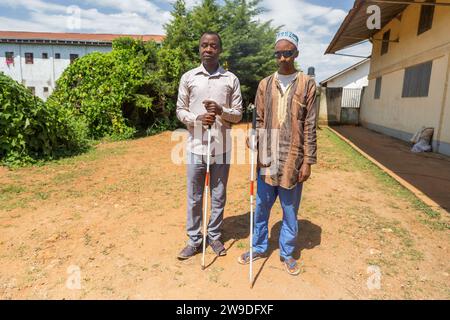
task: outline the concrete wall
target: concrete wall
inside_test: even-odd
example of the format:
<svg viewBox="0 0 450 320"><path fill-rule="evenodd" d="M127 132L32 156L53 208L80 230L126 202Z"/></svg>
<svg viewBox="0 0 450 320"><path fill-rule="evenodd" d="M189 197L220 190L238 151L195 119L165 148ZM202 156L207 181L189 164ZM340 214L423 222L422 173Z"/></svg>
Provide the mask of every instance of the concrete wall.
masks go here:
<svg viewBox="0 0 450 320"><path fill-rule="evenodd" d="M360 109L358 108L343 108L341 109L340 120L340 124L347 125L358 125L359 123L359 113Z"/></svg>
<svg viewBox="0 0 450 320"><path fill-rule="evenodd" d="M443 107L441 111L442 113L440 127L437 138L438 142L437 143L437 151L445 154L450 155L450 52L448 55L447 70L447 74L445 84L445 89L446 87L445 93L443 97Z"/></svg>
<svg viewBox="0 0 450 320"><path fill-rule="evenodd" d="M409 139L415 132L423 126L436 128L433 142L434 150L450 155L450 109L448 81L450 64L450 35L448 27L450 20L450 7L436 6L432 28L419 36L417 34L421 7L417 5L410 5L403 13L400 19L396 18L375 35L374 39L382 39L384 31L391 30L391 40L399 39L399 43L389 43L389 52L381 57L381 42L374 41L369 78L369 84L363 99L360 117L361 124L377 131L405 140ZM402 98L402 92L405 68L431 60L433 61L429 93L428 97ZM374 99L375 81L378 76L382 76L381 99ZM449 4L450 0L441 0Z"/></svg>
<svg viewBox="0 0 450 320"><path fill-rule="evenodd" d="M18 44L0 43L0 71L27 87L35 87L35 94L45 100L51 93L55 87L56 82L63 72L70 64L70 54L77 54L81 57L87 54L95 51L102 52L108 52L112 50L112 47L89 46L82 45L78 46L74 45L54 45L32 44ZM7 65L5 56L6 52L14 52L14 65ZM34 53L34 64L25 64L25 52ZM48 53L48 59L42 59L42 53ZM61 59L54 59L56 53L61 54ZM49 90L48 94L43 93L46 86Z"/></svg>
<svg viewBox="0 0 450 320"><path fill-rule="evenodd" d="M368 85L368 79L367 77L369 73L370 65L370 59L364 63L331 80L327 82L327 87L332 88L342 87L345 88L361 88Z"/></svg>

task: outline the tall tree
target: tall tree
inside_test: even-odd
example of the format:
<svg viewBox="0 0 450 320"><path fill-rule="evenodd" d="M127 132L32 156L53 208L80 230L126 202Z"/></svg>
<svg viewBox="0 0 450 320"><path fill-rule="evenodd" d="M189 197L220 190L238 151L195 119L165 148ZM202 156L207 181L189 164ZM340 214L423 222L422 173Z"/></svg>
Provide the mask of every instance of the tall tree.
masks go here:
<svg viewBox="0 0 450 320"><path fill-rule="evenodd" d="M177 49L183 57L183 60L187 62L188 66L193 66L198 55L193 51L193 47L196 42L195 34L192 28L192 13L187 11L185 1L183 0L178 0L174 3L172 13L171 11L172 18L170 22L164 26L166 31L166 37L163 46L166 49Z"/></svg>
<svg viewBox="0 0 450 320"><path fill-rule="evenodd" d="M273 49L276 32L280 29L271 27L271 21L262 23L254 19L265 10L257 6L262 0L254 0L250 1L242 0L226 0L224 5L221 10L222 19L226 22L221 33L224 43L224 51L222 58L230 70L237 75L241 82L241 88L245 104L247 104L253 101L259 81L276 70L276 63L273 57Z"/></svg>
<svg viewBox="0 0 450 320"><path fill-rule="evenodd" d="M200 36L203 32L207 31L220 32L222 28L221 19L221 11L215 0L203 0L199 6L195 7L192 12L192 27L197 36Z"/></svg>
<svg viewBox="0 0 450 320"><path fill-rule="evenodd" d="M166 39L163 47L171 49L178 49L189 63L184 63L185 67L198 65L199 61L198 47L201 34L206 31L219 32L223 41L222 64L239 77L245 105L253 101L257 86L259 81L276 70L275 61L272 57L275 36L278 29L271 26L271 21L261 22L256 17L265 10L259 7L261 0L226 0L220 5L214 0L203 0L201 4L188 11L183 0L177 0L172 11L172 20L165 26L166 32Z"/></svg>

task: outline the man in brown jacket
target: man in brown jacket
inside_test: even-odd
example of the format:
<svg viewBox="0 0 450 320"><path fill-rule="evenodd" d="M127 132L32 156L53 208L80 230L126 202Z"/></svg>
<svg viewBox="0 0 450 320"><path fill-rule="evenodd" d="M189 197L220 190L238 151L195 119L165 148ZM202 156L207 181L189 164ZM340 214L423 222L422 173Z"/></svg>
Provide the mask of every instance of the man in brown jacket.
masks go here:
<svg viewBox="0 0 450 320"><path fill-rule="evenodd" d="M316 111L314 105L316 90L315 80L295 69L295 60L298 56L298 37L290 32L282 32L277 35L275 54L279 68L277 72L261 81L258 88L255 103L257 110L258 149L258 174L255 219L253 242L253 261L265 257L268 249L268 222L271 208L279 195L283 212L283 220L279 238L280 258L289 274L298 275L300 271L297 261L292 257L297 242L298 230L297 214L299 209L303 184L309 177L311 173L311 165L316 164ZM247 252L239 257L238 261L242 264L248 264L251 255Z"/></svg>

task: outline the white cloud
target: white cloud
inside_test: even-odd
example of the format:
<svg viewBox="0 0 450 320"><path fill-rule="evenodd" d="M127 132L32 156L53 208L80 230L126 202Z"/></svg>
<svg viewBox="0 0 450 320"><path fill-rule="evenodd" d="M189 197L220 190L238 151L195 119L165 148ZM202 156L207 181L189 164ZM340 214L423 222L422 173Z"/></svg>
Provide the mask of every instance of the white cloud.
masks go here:
<svg viewBox="0 0 450 320"><path fill-rule="evenodd" d="M170 12L159 7L162 3L173 4L174 0L81 0L76 2L80 5L81 29L73 30L67 28L67 20L69 19L68 6L52 2L40 0L16 0L7 2L2 1L0 7L7 7L22 10L30 17L25 20L0 16L0 30L36 31L74 32L117 33L160 34L164 33L163 25L170 20ZM261 5L269 10L260 15L259 19L263 21L272 20L274 26L284 25L283 29L295 32L300 37L300 55L298 61L304 71L310 66L316 67L316 74L319 81L359 61L361 59L331 55L323 56L328 45L347 13L331 6L323 6L314 4L312 0L263 0ZM370 54L370 44L357 46L347 50L347 53L366 56ZM189 9L198 4L202 0L186 0L186 4Z"/></svg>
<svg viewBox="0 0 450 320"><path fill-rule="evenodd" d="M308 67L314 66L316 70L316 76L319 81L323 80L327 77L336 73L361 60L360 58L354 58L332 55L324 55L325 50L333 37L339 26L347 14L345 11L328 6L322 6L314 4L310 1L298 0L262 0L262 6L269 10L260 16L261 20L273 20L273 26L283 26L281 30L289 30L297 34L300 40L300 53L298 61L302 69L306 71ZM356 47L353 48L347 53L365 56L370 54L369 46L366 45L360 48Z"/></svg>
<svg viewBox="0 0 450 320"><path fill-rule="evenodd" d="M191 8L201 3L201 0L187 0L185 1L186 5L187 8Z"/></svg>
<svg viewBox="0 0 450 320"><path fill-rule="evenodd" d="M145 0L87 0L83 0L83 2L89 5L96 7L100 6L106 8L113 8L118 10L124 13L135 13L140 16L144 15L148 18L161 23L165 23L170 16L169 12L161 9L153 3L149 1Z"/></svg>
<svg viewBox="0 0 450 320"><path fill-rule="evenodd" d="M1 6L9 7L14 8L21 8L25 9L29 11L35 11L44 12L42 11L51 12L65 12L67 7L67 6L62 5L53 3L46 2L39 0L16 0L14 1L5 1Z"/></svg>
<svg viewBox="0 0 450 320"><path fill-rule="evenodd" d="M81 29L73 30L68 27L67 21L71 16L67 6L38 0L15 0L1 5L4 6L27 10L30 17L27 21L13 19L5 17L0 17L0 29L5 30L31 31L78 32L112 33L163 34L163 24L169 20L170 16L169 12L160 9L151 2L144 0L131 0L126 1L112 0L82 0L81 2L90 9L80 8ZM95 7L110 8L118 10L114 13L103 13Z"/></svg>

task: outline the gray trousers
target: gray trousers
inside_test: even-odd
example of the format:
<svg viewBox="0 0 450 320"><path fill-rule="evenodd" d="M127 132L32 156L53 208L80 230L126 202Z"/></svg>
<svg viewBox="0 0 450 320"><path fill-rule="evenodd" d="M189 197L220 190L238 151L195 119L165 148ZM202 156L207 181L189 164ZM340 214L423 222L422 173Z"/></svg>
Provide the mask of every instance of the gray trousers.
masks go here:
<svg viewBox="0 0 450 320"><path fill-rule="evenodd" d="M188 245L196 247L202 245L202 225L204 198L204 192L206 172L206 156L204 156L188 153L187 178L187 225L186 223L187 234L189 238ZM230 166L229 162L230 153L220 155L211 158L210 165L210 198L207 200L211 207L209 222L207 226L207 235L210 240L219 240L221 236L221 229L226 199L226 190Z"/></svg>

